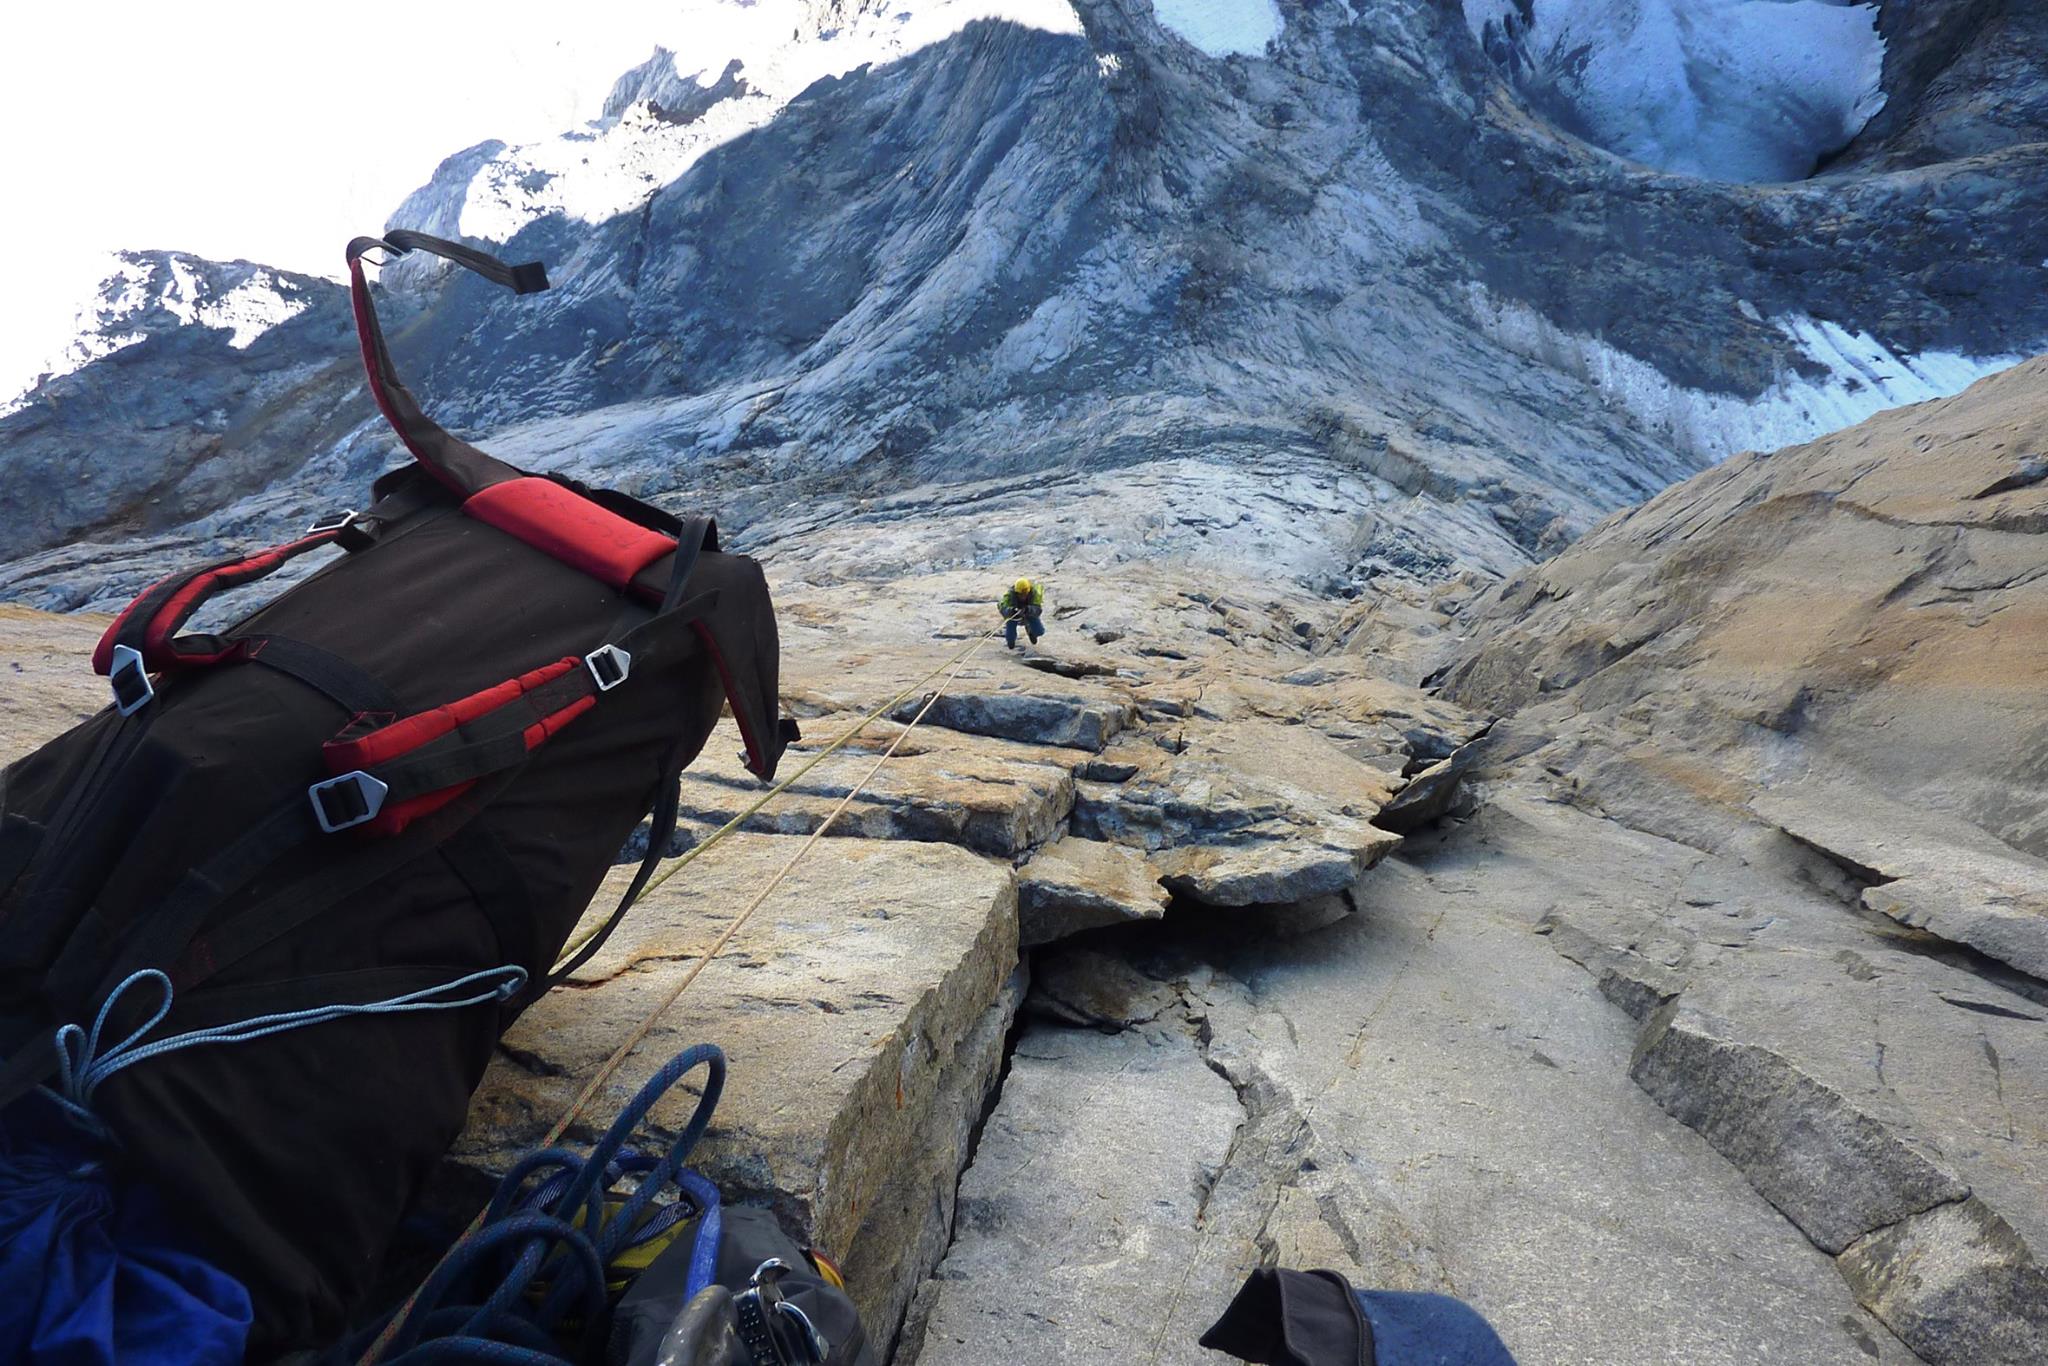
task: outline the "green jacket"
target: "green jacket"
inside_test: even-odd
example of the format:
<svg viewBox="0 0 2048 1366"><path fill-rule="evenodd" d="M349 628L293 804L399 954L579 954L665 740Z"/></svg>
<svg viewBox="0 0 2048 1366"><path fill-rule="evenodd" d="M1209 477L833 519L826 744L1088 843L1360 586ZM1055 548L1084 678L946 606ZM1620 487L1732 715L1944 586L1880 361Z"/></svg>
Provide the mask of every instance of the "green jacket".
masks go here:
<svg viewBox="0 0 2048 1366"><path fill-rule="evenodd" d="M1042 586L1034 584L1032 591L1026 596L1021 598L1013 589L1007 590L999 601L999 609L1006 616L1017 614L1028 609L1042 610L1045 600Z"/></svg>

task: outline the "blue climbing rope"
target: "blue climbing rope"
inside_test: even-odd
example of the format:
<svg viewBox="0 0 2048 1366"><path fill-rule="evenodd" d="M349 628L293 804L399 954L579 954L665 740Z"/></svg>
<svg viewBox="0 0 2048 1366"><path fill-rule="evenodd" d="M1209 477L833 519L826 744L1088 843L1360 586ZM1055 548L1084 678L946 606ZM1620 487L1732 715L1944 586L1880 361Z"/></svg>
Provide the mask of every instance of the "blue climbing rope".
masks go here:
<svg viewBox="0 0 2048 1366"><path fill-rule="evenodd" d="M701 1217L689 1275L691 1297L712 1279L722 1220L716 1187L683 1165L709 1125L724 1084L726 1060L716 1045L696 1045L677 1055L643 1085L587 1156L557 1147L526 1154L501 1180L478 1227L452 1247L405 1310L382 1361L388 1366L428 1366L444 1362L490 1363L494 1366L560 1366L564 1361L598 1361L606 1322L608 1269L626 1252L659 1239L686 1218ZM682 1078L702 1065L709 1071L694 1113L676 1141L660 1156L627 1147L628 1138L657 1102ZM365 1331L350 1356L388 1330L389 1320ZM636 1178L633 1190L614 1206L608 1196L627 1177ZM681 1198L663 1203L660 1197L673 1189ZM577 1344L563 1344L573 1330Z"/></svg>

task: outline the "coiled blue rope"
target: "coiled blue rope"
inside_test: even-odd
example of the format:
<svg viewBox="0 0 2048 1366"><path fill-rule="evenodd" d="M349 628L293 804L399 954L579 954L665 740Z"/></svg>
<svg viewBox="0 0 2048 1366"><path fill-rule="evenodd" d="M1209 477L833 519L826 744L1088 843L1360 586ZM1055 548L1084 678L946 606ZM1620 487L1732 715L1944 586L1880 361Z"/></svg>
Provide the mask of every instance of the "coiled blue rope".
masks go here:
<svg viewBox="0 0 2048 1366"><path fill-rule="evenodd" d="M685 1218L702 1215L690 1280L691 1294L708 1281L718 1240L719 1203L716 1188L683 1165L709 1125L725 1082L726 1058L715 1045L696 1045L677 1055L643 1085L587 1156L557 1147L528 1153L502 1178L477 1229L457 1243L422 1284L382 1360L386 1366L430 1366L438 1362L489 1363L493 1366L559 1366L563 1361L598 1360L607 1318L607 1268L625 1252L659 1237ZM682 1078L702 1065L709 1072L694 1113L677 1140L659 1158L627 1147L628 1138L657 1102ZM607 1210L607 1193L624 1176L639 1177L635 1190L615 1209ZM580 1319L581 1327L573 1354L560 1345L566 1323ZM677 1186L686 1198L657 1207L659 1196ZM379 1324L363 1333L356 1349L376 1339L387 1325Z"/></svg>
<svg viewBox="0 0 2048 1366"><path fill-rule="evenodd" d="M59 1077L53 1097L76 1117L96 1124L90 1105L95 1090L120 1071L151 1058L197 1046L238 1043L351 1016L446 1010L508 1000L522 991L529 977L525 969L514 964L468 974L446 983L375 1002L329 1005L266 1015L178 1034L146 1044L140 1041L169 1015L174 998L170 977L157 969L143 969L125 978L104 1001L89 1033L76 1023L64 1025L55 1036ZM161 995L155 1012L124 1039L101 1052L101 1039L112 1013L128 990L145 984L157 986Z"/></svg>

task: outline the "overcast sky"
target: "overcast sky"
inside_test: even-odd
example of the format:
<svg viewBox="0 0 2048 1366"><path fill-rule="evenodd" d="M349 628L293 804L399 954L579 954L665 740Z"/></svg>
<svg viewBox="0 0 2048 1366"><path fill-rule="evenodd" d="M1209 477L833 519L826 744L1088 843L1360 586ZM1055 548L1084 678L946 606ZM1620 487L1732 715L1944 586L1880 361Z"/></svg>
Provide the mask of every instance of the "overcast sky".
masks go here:
<svg viewBox="0 0 2048 1366"><path fill-rule="evenodd" d="M676 47L716 11L706 0L502 0L489 6L420 0L405 5L308 3L295 0L60 0L54 5L10 5L0 40L0 242L8 305L0 313L0 393L10 392L68 339L70 321L102 273L105 251L163 247L335 276L348 237L378 230L406 193L425 181L441 157L488 138L528 142L595 116L614 78L649 55L657 40Z"/></svg>

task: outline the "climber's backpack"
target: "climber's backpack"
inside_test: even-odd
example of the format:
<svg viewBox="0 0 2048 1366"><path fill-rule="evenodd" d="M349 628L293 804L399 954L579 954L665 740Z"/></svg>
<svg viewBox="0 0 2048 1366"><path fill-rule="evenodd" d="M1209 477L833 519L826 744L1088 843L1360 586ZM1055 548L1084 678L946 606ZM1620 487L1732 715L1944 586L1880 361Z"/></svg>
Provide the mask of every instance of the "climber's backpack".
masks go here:
<svg viewBox="0 0 2048 1366"><path fill-rule="evenodd" d="M402 1213L458 1132L499 1033L549 982L549 968L626 839L651 808L655 827L629 905L674 829L679 771L699 753L728 701L754 774L768 778L793 729L777 719L776 621L759 566L721 549L709 518L678 519L627 497L507 466L432 423L396 376L371 304L363 253L429 251L523 294L548 285L539 264L512 267L460 245L401 230L348 247L354 309L372 396L415 459L377 481L368 510L324 519L291 543L162 579L111 624L92 661L112 685L113 705L0 774L0 1156L8 1106L41 1085L168 1203L182 1228L253 1293L256 1359L327 1334L368 1285ZM218 635L179 632L207 599L329 546L346 553Z"/></svg>

